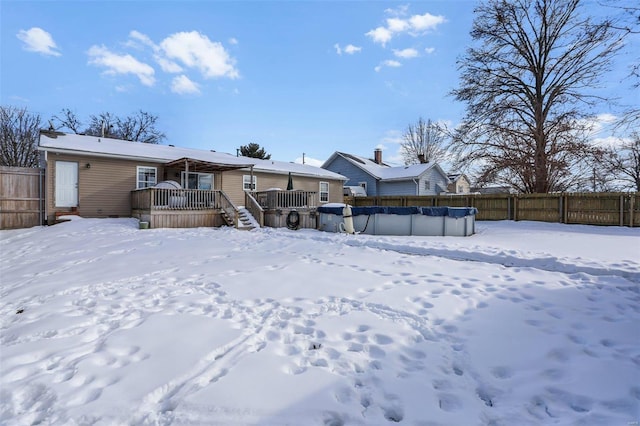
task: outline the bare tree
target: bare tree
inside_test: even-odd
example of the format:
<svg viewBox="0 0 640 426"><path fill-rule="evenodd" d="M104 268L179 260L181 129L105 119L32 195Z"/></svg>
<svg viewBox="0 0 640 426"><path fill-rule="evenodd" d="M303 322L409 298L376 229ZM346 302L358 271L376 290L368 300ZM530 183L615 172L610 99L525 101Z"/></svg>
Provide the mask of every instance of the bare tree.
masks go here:
<svg viewBox="0 0 640 426"><path fill-rule="evenodd" d="M270 159L271 155L266 153L263 147L262 149L259 144L255 143L249 143L248 145L244 145L239 148L239 151L242 156L254 158L265 159Z"/></svg>
<svg viewBox="0 0 640 426"><path fill-rule="evenodd" d="M88 127L81 131L83 125L75 113L68 109L63 109L60 116L56 115L52 119L56 124L56 130L70 130L74 133L133 141L145 143L159 144L166 138L165 134L156 128L157 119L158 117L146 112L140 110L136 113L122 118L108 112L103 112L98 115L91 115L89 121Z"/></svg>
<svg viewBox="0 0 640 426"><path fill-rule="evenodd" d="M39 115L30 113L24 108L19 108L8 106L0 106L0 165L6 166L23 167L38 167L38 153L37 148L41 123L41 119Z"/></svg>
<svg viewBox="0 0 640 426"><path fill-rule="evenodd" d="M51 124L55 123L58 125L54 126L54 130L63 129L67 129L72 131L73 133L78 134L82 133L81 126L82 128L82 123L74 112L67 108L64 108L59 115L54 115L50 121Z"/></svg>
<svg viewBox="0 0 640 426"><path fill-rule="evenodd" d="M608 150L605 159L606 168L610 175L619 181L620 185L619 189L626 190L636 191L640 192L640 133L635 132L631 136L631 138L626 141L618 148L612 148Z"/></svg>
<svg viewBox="0 0 640 426"><path fill-rule="evenodd" d="M410 124L402 135L401 152L405 165L421 163L428 163L434 161L439 161L443 159L445 154L443 147L445 134L440 126L429 119L425 122L421 116L416 123Z"/></svg>
<svg viewBox="0 0 640 426"><path fill-rule="evenodd" d="M459 64L462 74L459 88L452 92L456 99L467 104L466 118L456 132L451 147L458 156L458 169L474 163L480 167L479 181L493 180L506 183L521 192L542 193L570 188L580 178L575 175L585 157L591 154L582 119L588 115L590 107L604 101L588 90L597 86L599 78L608 71L612 58L621 46L619 33L608 20L597 22L579 15L579 0L487 0L477 8L471 35L477 45L469 48Z"/></svg>

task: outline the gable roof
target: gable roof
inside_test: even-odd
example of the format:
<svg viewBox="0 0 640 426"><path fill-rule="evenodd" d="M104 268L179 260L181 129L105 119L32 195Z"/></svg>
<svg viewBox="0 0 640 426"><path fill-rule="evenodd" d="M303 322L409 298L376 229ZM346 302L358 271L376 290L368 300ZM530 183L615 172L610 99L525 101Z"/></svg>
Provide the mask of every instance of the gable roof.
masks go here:
<svg viewBox="0 0 640 426"><path fill-rule="evenodd" d="M436 162L423 163L404 166L396 166L392 167L386 164L378 164L369 159L337 151L322 165L323 168L336 158L341 157L355 166L361 169L376 179L383 181L395 181L416 179L430 169L435 168L444 176L448 176Z"/></svg>
<svg viewBox="0 0 640 426"><path fill-rule="evenodd" d="M54 152L102 157L118 158L159 163L169 165L178 165L186 160L194 164L208 164L207 172L237 169L247 169L253 167L253 171L259 171L278 174L289 174L346 181L344 176L318 167L302 164L237 156L226 153L165 145L143 143L91 136L41 131L38 150L49 152Z"/></svg>
<svg viewBox="0 0 640 426"><path fill-rule="evenodd" d="M449 173L447 176L451 182L454 182L461 178L465 178L469 183L469 180L465 174L461 173Z"/></svg>

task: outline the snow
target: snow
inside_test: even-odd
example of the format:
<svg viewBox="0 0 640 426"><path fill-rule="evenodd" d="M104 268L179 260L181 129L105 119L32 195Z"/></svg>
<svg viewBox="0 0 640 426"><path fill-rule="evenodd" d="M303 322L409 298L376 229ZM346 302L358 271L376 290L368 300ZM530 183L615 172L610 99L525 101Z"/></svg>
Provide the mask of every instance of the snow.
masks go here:
<svg viewBox="0 0 640 426"><path fill-rule="evenodd" d="M122 140L75 134L59 134L53 137L43 133L40 137L39 149L48 152L67 152L76 154L81 153L91 156L125 158L164 163L183 158L190 158L214 163L244 167L254 166L254 170L282 174L291 173L295 176L305 176L322 177L333 179L346 180L346 178L334 172L306 164L301 164L281 161L265 160L233 155L227 153L187 148L169 145L137 143Z"/></svg>
<svg viewBox="0 0 640 426"><path fill-rule="evenodd" d="M54 226L0 232L1 267L0 390L0 423L8 425L43 424L94 425L382 425L386 424L441 425L637 424L640 416L640 229L601 227L523 222L477 222L477 234L470 237L402 237L332 234L312 230L262 229L240 231L231 228L161 229L140 230L135 219L85 219L72 216L70 221Z"/></svg>

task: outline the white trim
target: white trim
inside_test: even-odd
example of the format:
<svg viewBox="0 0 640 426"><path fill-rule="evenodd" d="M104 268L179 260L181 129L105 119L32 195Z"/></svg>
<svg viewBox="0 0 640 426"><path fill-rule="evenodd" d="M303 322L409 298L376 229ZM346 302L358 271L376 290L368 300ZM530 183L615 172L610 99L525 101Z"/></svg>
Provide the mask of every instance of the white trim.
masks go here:
<svg viewBox="0 0 640 426"><path fill-rule="evenodd" d="M330 186L329 182L324 181L320 181L319 184L319 197L318 201L321 203L328 203L329 201L329 192ZM326 192L326 200L322 200L322 194ZM326 185L326 191L323 191L322 188L323 184Z"/></svg>
<svg viewBox="0 0 640 426"><path fill-rule="evenodd" d="M256 191L257 189L257 176L255 175L243 175L242 183L242 187L243 191ZM252 188L246 188L245 185L247 185L254 187ZM251 184L251 179L253 176L253 180L252 185Z"/></svg>
<svg viewBox="0 0 640 426"><path fill-rule="evenodd" d="M79 200L78 188L79 180L79 167L78 162L57 160L55 162L55 207L77 207Z"/></svg>
<svg viewBox="0 0 640 426"><path fill-rule="evenodd" d="M141 189L154 186L158 183L158 180L157 167L149 166L136 166L136 189ZM140 182L139 176L141 169L149 169L149 170L153 169L154 173L154 181L152 185L140 186L141 180Z"/></svg>
<svg viewBox="0 0 640 426"><path fill-rule="evenodd" d="M198 177L198 188L193 188L195 189L199 189L200 183L200 177L203 176L210 176L211 178L211 188L209 189L213 190L214 188L214 174L210 173L206 173L196 172L189 171L189 175L197 175ZM188 189L188 179L186 179L186 171L181 171L181 184L183 188Z"/></svg>

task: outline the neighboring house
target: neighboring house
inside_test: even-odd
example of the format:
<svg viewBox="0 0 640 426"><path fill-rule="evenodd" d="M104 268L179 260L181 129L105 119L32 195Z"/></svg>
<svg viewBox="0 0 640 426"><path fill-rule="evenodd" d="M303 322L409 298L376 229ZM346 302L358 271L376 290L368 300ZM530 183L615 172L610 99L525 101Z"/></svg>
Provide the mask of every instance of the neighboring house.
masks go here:
<svg viewBox="0 0 640 426"><path fill-rule="evenodd" d="M449 174L448 177L451 183L450 182L446 190L450 193L457 194L467 194L471 192L471 186L469 181L465 174L459 173Z"/></svg>
<svg viewBox="0 0 640 426"><path fill-rule="evenodd" d="M446 192L449 180L446 174L438 164L434 162L404 166L390 166L382 161L382 152L378 148L374 153L374 159L369 159L341 152L336 152L323 164L322 168L339 174L348 178L344 186L361 186L366 192L367 196L421 195L435 195Z"/></svg>
<svg viewBox="0 0 640 426"><path fill-rule="evenodd" d="M484 194L509 194L514 192L510 187L506 186L492 186L488 187L477 187L471 188L471 192L475 193Z"/></svg>
<svg viewBox="0 0 640 426"><path fill-rule="evenodd" d="M46 213L48 224L54 221L57 213L73 212L85 217L132 217L132 191L143 188L153 187L161 181L175 181L185 189L222 191L235 206L243 206L245 202L245 191L262 191L275 188L286 189L290 174L295 190L314 192L318 203L342 202L344 177L322 168L301 164L244 157L210 151L125 141L99 137L41 131L39 148L46 170Z"/></svg>

